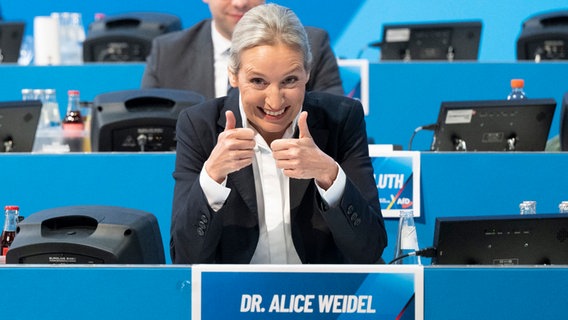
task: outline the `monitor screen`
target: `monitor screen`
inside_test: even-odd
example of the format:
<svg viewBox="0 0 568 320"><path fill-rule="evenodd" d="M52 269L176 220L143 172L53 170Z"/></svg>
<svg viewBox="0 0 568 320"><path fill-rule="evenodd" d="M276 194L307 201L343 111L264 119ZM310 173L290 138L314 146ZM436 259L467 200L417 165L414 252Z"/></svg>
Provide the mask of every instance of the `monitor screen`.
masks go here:
<svg viewBox="0 0 568 320"><path fill-rule="evenodd" d="M436 218L434 237L434 246L436 250L436 255L432 260L432 264L443 265L547 265L568 264L568 214L532 214L530 215L482 216L472 217L440 217Z"/></svg>
<svg viewBox="0 0 568 320"><path fill-rule="evenodd" d="M21 45L24 33L25 23L21 22L0 22L0 63L16 63L19 57Z"/></svg>
<svg viewBox="0 0 568 320"><path fill-rule="evenodd" d="M555 99L525 99L521 100L495 100L473 101L442 102L440 109L431 147L431 151L544 151L556 106Z"/></svg>
<svg viewBox="0 0 568 320"><path fill-rule="evenodd" d="M35 138L42 105L41 101L35 100L27 101L14 101L0 102L0 152L31 152Z"/></svg>
<svg viewBox="0 0 568 320"><path fill-rule="evenodd" d="M410 24L385 24L383 27L383 33L381 46L381 60L400 60L404 61L419 60L445 60L449 61L458 60L477 60L480 42L482 25L481 21L465 21L461 22L430 23Z"/></svg>

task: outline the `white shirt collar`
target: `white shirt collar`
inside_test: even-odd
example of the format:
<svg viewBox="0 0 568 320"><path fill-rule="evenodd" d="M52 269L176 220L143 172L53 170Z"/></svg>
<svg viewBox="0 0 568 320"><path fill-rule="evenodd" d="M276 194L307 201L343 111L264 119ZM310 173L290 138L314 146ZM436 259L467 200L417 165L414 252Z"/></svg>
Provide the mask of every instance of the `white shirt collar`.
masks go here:
<svg viewBox="0 0 568 320"><path fill-rule="evenodd" d="M230 47L231 43L231 41L222 36L218 31L215 25L214 19L211 23L211 32L214 51L214 55L216 58L220 56L226 52Z"/></svg>

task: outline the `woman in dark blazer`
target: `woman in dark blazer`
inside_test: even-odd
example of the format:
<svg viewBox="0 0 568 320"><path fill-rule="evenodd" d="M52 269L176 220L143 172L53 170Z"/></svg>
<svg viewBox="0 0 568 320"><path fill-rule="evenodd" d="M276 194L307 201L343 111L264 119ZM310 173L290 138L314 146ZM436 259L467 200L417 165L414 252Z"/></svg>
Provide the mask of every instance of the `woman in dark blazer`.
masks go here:
<svg viewBox="0 0 568 320"><path fill-rule="evenodd" d="M177 124L177 151L174 176L175 184L170 243L172 262L185 264L204 263L345 263L367 264L379 262L387 241L368 149L364 117L361 103L348 98L319 92L306 93L305 86L308 80L312 57L304 28L291 10L274 4L260 5L246 13L234 30L229 61L229 79L232 86L240 88L225 96L182 111Z"/></svg>

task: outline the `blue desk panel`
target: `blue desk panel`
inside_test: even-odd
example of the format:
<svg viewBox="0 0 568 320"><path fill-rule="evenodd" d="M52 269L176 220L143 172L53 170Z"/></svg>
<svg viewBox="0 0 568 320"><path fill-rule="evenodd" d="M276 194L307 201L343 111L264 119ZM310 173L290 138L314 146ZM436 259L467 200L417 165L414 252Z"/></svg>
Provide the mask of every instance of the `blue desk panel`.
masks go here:
<svg viewBox="0 0 568 320"><path fill-rule="evenodd" d="M133 319L140 320L169 319L191 320L191 270L189 266L78 266L22 266L2 265L0 269L1 276L0 283L3 293L9 294L8 300L2 299L0 305L3 319L35 320L40 319ZM568 267L425 267L424 272L424 320L457 320L482 319L486 320L519 319L523 320L546 319L565 319L568 312L568 294L566 290L568 283ZM213 300L208 302L223 308L222 301Z"/></svg>
<svg viewBox="0 0 568 320"><path fill-rule="evenodd" d="M175 155L171 153L126 154L122 153L95 153L89 154L71 153L58 155L38 154L0 154L0 171L2 176L0 186L0 206L11 204L20 205L20 214L26 216L44 209L75 205L103 205L127 207L153 213L158 219L166 255L166 262L170 261L169 256L169 231L174 182L172 175L174 168Z"/></svg>
<svg viewBox="0 0 568 320"><path fill-rule="evenodd" d="M366 119L368 134L378 144L400 144L406 149L415 128L436 122L441 101L505 99L510 90L510 78L524 78L526 91L529 98L553 98L560 104L562 97L568 90L568 82L565 77L568 72L568 62L545 62L536 64L531 62L490 63L468 62L443 63L437 62L413 62L409 63L391 62L371 63L369 69L370 85L369 96L370 112ZM66 92L70 89L80 90L82 101L92 101L98 94L115 91L139 89L144 67L143 63L90 63L77 66L28 66L0 65L0 101L21 99L21 88L53 88L57 90L60 109L63 115L66 108ZM429 150L432 137L432 132L424 131L417 134L413 143L413 150ZM551 129L551 137L558 133L560 109L559 105Z"/></svg>
<svg viewBox="0 0 568 320"><path fill-rule="evenodd" d="M158 218L167 260L169 264L169 232L174 183L172 176L175 160L175 153L84 153L55 155L35 154L0 154L0 168L2 175L0 186L0 205L17 204L21 206L21 214L25 216L44 209L73 205L111 205L143 210L154 214ZM518 214L518 204L523 200L537 200L537 213L554 213L558 211L558 203L568 199L568 172L566 168L568 153L434 153L426 152L421 154L422 217L416 219L419 247L432 246L435 220L439 216L461 216ZM382 257L387 261L392 260L398 225L397 219L387 219L386 224L389 244Z"/></svg>
<svg viewBox="0 0 568 320"><path fill-rule="evenodd" d="M431 267L425 268L425 320L455 319L466 320L483 320L524 319L528 320L545 319L566 319L568 315L568 293L566 289L568 285L568 268L564 266L556 268L552 267L460 267L447 268Z"/></svg>
<svg viewBox="0 0 568 320"><path fill-rule="evenodd" d="M83 320L98 319L148 319L189 320L191 316L191 271L188 267L166 266L143 266L139 267L127 266L83 266L79 267L59 266L21 266L1 265L0 270L1 277L0 284L3 294L0 307L3 319L37 320L42 319L79 319Z"/></svg>
<svg viewBox="0 0 568 320"><path fill-rule="evenodd" d="M558 104L550 132L550 137L555 136L559 131L560 104L564 94L568 92L568 82L565 75L568 74L568 62L547 63L533 63L529 62L511 63L461 63L411 62L413 63L370 63L369 75L370 79L370 112L366 119L368 135L374 139L375 143L384 144L400 144L406 150L415 127L436 123L441 102L448 101L505 99L510 91L510 78L525 78L525 90L529 98L554 98ZM432 131L422 131L417 134L413 142L413 150L429 150L432 139Z"/></svg>

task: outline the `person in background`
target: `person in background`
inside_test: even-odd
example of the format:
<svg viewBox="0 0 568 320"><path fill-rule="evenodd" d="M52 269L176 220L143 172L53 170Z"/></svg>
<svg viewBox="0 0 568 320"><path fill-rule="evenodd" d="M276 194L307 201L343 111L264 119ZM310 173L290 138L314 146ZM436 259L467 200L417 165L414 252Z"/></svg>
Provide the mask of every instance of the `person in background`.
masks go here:
<svg viewBox="0 0 568 320"><path fill-rule="evenodd" d="M212 18L201 21L188 29L163 35L154 39L151 51L148 57L141 84L141 88L164 88L190 90L198 93L209 99L226 95L228 90L227 73L227 54L230 44L232 34L235 26L244 13L256 6L266 2L262 0L203 0L209 7ZM330 46L328 33L322 29L307 27L306 29L314 57L314 61L307 87L309 91L324 91L340 95L344 94L336 58Z"/></svg>
<svg viewBox="0 0 568 320"><path fill-rule="evenodd" d="M234 30L228 64L230 85L239 89L231 91L228 96L210 100L182 111L178 119L176 131L177 143L175 169L173 175L175 182L171 224L170 252L173 263L182 264L208 263L315 264L368 264L382 262L381 255L387 243L387 239L367 144L366 127L361 102L350 98L316 91L306 92L306 85L310 77L312 55L305 30L297 17L290 9L274 4L265 4L253 8L244 15Z"/></svg>

